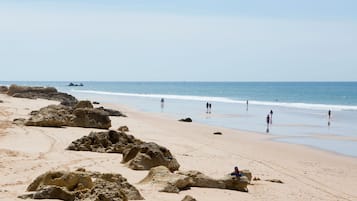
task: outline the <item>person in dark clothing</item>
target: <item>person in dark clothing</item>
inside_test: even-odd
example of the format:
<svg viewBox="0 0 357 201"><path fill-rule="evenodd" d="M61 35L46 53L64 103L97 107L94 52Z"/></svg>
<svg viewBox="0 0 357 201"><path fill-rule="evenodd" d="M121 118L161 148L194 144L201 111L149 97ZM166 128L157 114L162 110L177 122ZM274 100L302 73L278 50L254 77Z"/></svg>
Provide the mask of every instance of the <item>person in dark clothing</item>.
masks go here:
<svg viewBox="0 0 357 201"><path fill-rule="evenodd" d="M239 171L238 167L237 166L233 169L235 170L229 175L233 176L236 176L238 178L242 176L240 172Z"/></svg>
<svg viewBox="0 0 357 201"><path fill-rule="evenodd" d="M266 132L269 133L269 125L271 120L270 119L270 115L268 114L266 118L267 127Z"/></svg>
<svg viewBox="0 0 357 201"><path fill-rule="evenodd" d="M273 112L271 109L270 114L270 124L272 124L272 120Z"/></svg>
<svg viewBox="0 0 357 201"><path fill-rule="evenodd" d="M208 108L209 110L209 103L207 101L206 106L206 113L210 112L209 111Z"/></svg>

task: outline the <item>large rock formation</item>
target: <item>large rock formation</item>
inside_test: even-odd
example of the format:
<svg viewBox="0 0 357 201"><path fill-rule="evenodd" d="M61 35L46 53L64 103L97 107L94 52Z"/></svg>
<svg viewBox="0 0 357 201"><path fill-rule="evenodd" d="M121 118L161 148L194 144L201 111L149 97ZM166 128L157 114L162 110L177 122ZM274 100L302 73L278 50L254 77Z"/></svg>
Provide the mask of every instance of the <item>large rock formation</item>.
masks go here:
<svg viewBox="0 0 357 201"><path fill-rule="evenodd" d="M246 176L237 177L228 175L220 179L214 179L209 177L198 171L189 171L173 173L169 171L166 167L160 166L151 169L149 173L140 183L143 184L151 184L159 188L159 191L173 193L177 193L182 190L192 187L212 188L227 189L240 191L244 192L248 192L247 186L250 182Z"/></svg>
<svg viewBox="0 0 357 201"><path fill-rule="evenodd" d="M123 153L124 150L136 145L143 143L143 142L136 138L131 135L128 135L123 132L118 132L111 130L110 131L98 132L92 132L87 136L83 136L83 137L72 142L67 148L68 150L81 151L89 151L105 153Z"/></svg>
<svg viewBox="0 0 357 201"><path fill-rule="evenodd" d="M95 172L86 172L83 168L74 172L66 172L62 171L48 172L38 177L28 186L27 191L36 192L19 197L22 198L45 199L59 199L67 201L92 200L108 200L117 201L138 200L142 200L143 198L135 187L128 183L126 179L119 174L102 174Z"/></svg>
<svg viewBox="0 0 357 201"><path fill-rule="evenodd" d="M136 170L149 170L153 167L160 166L164 166L168 168L172 171L179 170L180 165L167 148L163 147L151 142L149 143L144 142L134 137L123 132L111 130L110 131L100 132L92 132L88 135L74 141L67 147L68 150L81 151L90 151L104 153L122 153L123 155L122 163L126 163L129 168Z"/></svg>
<svg viewBox="0 0 357 201"><path fill-rule="evenodd" d="M107 113L98 109L94 109L90 102L85 101L81 101L73 107L66 106L62 105L50 105L46 107L42 108L38 111L32 111L31 114L32 115L29 119L25 121L25 125L30 126L56 127L66 126L79 127L94 128L107 129L111 127L111 121Z"/></svg>
<svg viewBox="0 0 357 201"><path fill-rule="evenodd" d="M153 142L144 143L137 145L132 146L132 147L123 151L123 157L122 162L127 163L130 168L136 170L148 170L154 167L162 165L166 167L171 171L175 171L179 169L180 166L177 161L172 155L168 149Z"/></svg>
<svg viewBox="0 0 357 201"><path fill-rule="evenodd" d="M33 99L40 98L44 99L60 101L62 105L72 106L76 104L78 102L76 98L68 94L60 92L58 92L56 88L52 87L33 87L25 86L11 85L8 90L7 94L14 97L24 98L28 98Z"/></svg>
<svg viewBox="0 0 357 201"><path fill-rule="evenodd" d="M6 86L0 86L0 93L2 94L6 94L8 91L8 87Z"/></svg>

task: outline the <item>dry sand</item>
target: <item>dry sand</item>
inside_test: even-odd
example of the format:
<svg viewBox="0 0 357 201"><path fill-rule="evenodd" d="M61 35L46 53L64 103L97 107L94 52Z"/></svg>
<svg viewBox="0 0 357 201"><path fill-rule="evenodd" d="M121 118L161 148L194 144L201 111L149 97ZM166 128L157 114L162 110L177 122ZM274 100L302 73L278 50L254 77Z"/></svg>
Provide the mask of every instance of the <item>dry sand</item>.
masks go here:
<svg viewBox="0 0 357 201"><path fill-rule="evenodd" d="M187 194L191 195L199 201L246 200L357 200L357 159L343 156L303 146L280 143L271 141L272 136L214 127L193 123L184 123L163 115L144 113L126 107L114 105L106 105L106 107L117 109L127 114L128 118L116 117L111 117L114 130L123 125L127 125L131 129L129 133L142 140L155 142L170 149L181 165L181 170L198 170L212 177L218 178L231 171L236 164L242 169L248 169L252 172L254 177L259 177L262 181L254 181L248 186L249 193L227 190L195 188L175 194L161 193L151 186L137 184L140 180L146 176L147 171L136 171L129 169L120 163L121 159L121 154L107 154L99 153L66 151L65 148L74 140L88 134L97 129L73 128L69 127L64 128L23 127L11 124L13 119L28 117L29 112L57 102L45 100L33 100L13 98L0 94L0 100L4 101L0 106L0 200L21 200L16 197L25 193L25 189L35 177L49 170L74 170L80 167L93 171L120 173L139 189L146 201L180 201ZM283 184L267 182L266 179L278 179L284 182ZM218 130L224 135L212 135Z"/></svg>

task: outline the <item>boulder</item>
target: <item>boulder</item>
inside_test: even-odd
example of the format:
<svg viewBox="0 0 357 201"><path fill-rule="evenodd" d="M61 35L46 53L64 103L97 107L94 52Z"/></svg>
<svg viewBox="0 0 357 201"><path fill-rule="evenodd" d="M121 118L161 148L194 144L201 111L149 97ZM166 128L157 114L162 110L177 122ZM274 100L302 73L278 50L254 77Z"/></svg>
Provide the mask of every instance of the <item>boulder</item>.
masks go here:
<svg viewBox="0 0 357 201"><path fill-rule="evenodd" d="M69 126L81 127L90 128L94 128L107 129L111 127L111 121L107 113L104 112L100 110L88 108L78 108L73 111L74 117L71 122L70 120Z"/></svg>
<svg viewBox="0 0 357 201"><path fill-rule="evenodd" d="M78 102L76 98L68 94L60 92L58 92L56 88L52 87L33 87L25 86L11 85L6 93L10 96L21 98L25 98L34 99L40 98L44 99L60 101L62 105L71 106L73 106Z"/></svg>
<svg viewBox="0 0 357 201"><path fill-rule="evenodd" d="M198 201L196 199L189 195L187 195L181 200L184 201Z"/></svg>
<svg viewBox="0 0 357 201"><path fill-rule="evenodd" d="M96 109L101 110L108 113L109 116L116 116L127 117L126 115L117 110L109 109L103 107L99 107Z"/></svg>
<svg viewBox="0 0 357 201"><path fill-rule="evenodd" d="M226 189L240 191L244 192L248 192L247 186L250 182L246 176L237 177L228 175L220 179L214 179L209 177L198 171L188 171L172 173L170 170L162 166L152 168L147 176L139 183L146 184L151 184L158 187L160 191L172 193L177 193L182 190L192 187L211 188Z"/></svg>
<svg viewBox="0 0 357 201"><path fill-rule="evenodd" d="M38 111L32 111L31 114L32 115L29 119L25 121L25 125L28 126L32 126L53 127L57 127L68 126L72 120L75 116L72 114L72 110L68 107L63 105L49 105L49 106L42 108Z"/></svg>
<svg viewBox="0 0 357 201"><path fill-rule="evenodd" d="M110 200L117 201L138 200L142 200L143 198L137 189L126 181L128 180L119 174L112 174L93 172L87 172L83 169L77 171L71 172L60 171L48 172L38 177L31 183L27 189L27 191L36 191L32 194L24 195L18 197L23 198L46 199L59 199L67 201L82 200Z"/></svg>
<svg viewBox="0 0 357 201"><path fill-rule="evenodd" d="M108 131L100 132L91 132L88 136L84 136L81 138L72 142L67 148L68 150L81 151L89 151L105 153L122 153L124 149L126 149L132 146L137 144L141 144L143 142L130 135L128 135L122 132L119 132L112 130Z"/></svg>
<svg viewBox="0 0 357 201"><path fill-rule="evenodd" d="M217 135L222 135L222 132L215 132L212 134Z"/></svg>
<svg viewBox="0 0 357 201"><path fill-rule="evenodd" d="M181 119L178 121L185 122L192 122L192 119L188 117L188 118Z"/></svg>
<svg viewBox="0 0 357 201"><path fill-rule="evenodd" d="M72 107L61 105L49 105L49 106L42 108L38 111L32 111L31 114L32 115L29 119L25 121L25 125L30 126L56 127L68 126L77 127L95 128L104 129L108 129L111 125L111 121L106 113L102 111L91 108L81 108L73 109Z"/></svg>
<svg viewBox="0 0 357 201"><path fill-rule="evenodd" d="M0 86L0 93L2 94L6 94L8 91L8 87L6 86Z"/></svg>
<svg viewBox="0 0 357 201"><path fill-rule="evenodd" d="M73 107L74 109L81 108L93 108L93 106L91 102L87 100L83 100L81 101L80 101Z"/></svg>
<svg viewBox="0 0 357 201"><path fill-rule="evenodd" d="M159 189L160 192L177 193L178 193L182 190L189 188L190 185L191 187L192 180L191 178L185 175L181 175L172 173L167 167L161 166L151 168L148 174L144 179L139 182L141 184L151 184L155 186Z"/></svg>
<svg viewBox="0 0 357 201"><path fill-rule="evenodd" d="M118 128L118 131L124 132L128 132L129 130L130 129L126 126L122 126Z"/></svg>
<svg viewBox="0 0 357 201"><path fill-rule="evenodd" d="M144 143L133 146L123 151L123 156L122 163L127 163L128 167L135 170L150 170L152 167L163 166L167 167L171 172L178 170L180 166L176 159L172 155L170 151L166 148L150 141L149 143Z"/></svg>

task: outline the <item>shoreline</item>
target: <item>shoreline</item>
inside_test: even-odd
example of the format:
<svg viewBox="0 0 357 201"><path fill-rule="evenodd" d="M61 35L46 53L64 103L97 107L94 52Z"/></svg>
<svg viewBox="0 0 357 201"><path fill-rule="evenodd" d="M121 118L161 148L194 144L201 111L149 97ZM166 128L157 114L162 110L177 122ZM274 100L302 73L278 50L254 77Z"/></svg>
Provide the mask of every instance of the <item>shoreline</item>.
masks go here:
<svg viewBox="0 0 357 201"><path fill-rule="evenodd" d="M20 127L13 125L0 133L0 155L3 159L0 165L1 172L0 191L4 194L0 196L0 200L17 200L16 195L23 193L30 180L47 170L59 168L72 170L78 167L85 167L86 169L104 172L115 172L123 175L142 192L145 199L150 201L181 200L187 193L199 200L268 200L353 200L357 198L357 193L353 190L357 183L357 162L354 157L342 156L325 151L298 145L272 141L272 136L251 132L241 131L198 123L184 123L163 114L145 112L120 104L101 104L112 109L118 109L129 116L125 118L112 117L112 130L127 124L129 128L129 133L143 140L156 142L170 149L181 165L182 170L199 170L213 177L220 177L231 170L236 165L243 169L248 169L253 173L253 177L258 177L262 179L249 186L249 193L245 193L225 190L196 188L175 194L160 193L148 187L136 183L146 176L147 171L133 171L120 164L121 155L66 151L62 149L71 141L88 134L95 129L74 128L68 127L62 128ZM10 121L15 117L26 117L30 111L57 102L40 99L36 100L20 99L0 95L0 100L4 100L0 107L6 113L1 113L1 122ZM285 184L276 184L264 181L267 179L281 179ZM224 134L218 137L212 134L218 130Z"/></svg>

